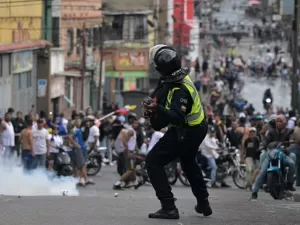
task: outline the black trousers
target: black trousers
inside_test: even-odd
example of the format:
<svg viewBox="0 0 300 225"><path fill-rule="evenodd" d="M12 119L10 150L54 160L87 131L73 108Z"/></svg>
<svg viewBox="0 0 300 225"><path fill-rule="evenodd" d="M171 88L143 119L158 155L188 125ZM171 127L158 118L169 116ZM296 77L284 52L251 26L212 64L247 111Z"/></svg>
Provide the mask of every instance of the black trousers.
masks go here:
<svg viewBox="0 0 300 225"><path fill-rule="evenodd" d="M179 157L182 168L188 179L191 185L192 192L199 202L200 201L206 199L209 195L207 191L206 185L203 179L202 173L196 161L196 156L199 147L206 135L208 127L205 121L203 124L199 126L186 128L187 130L184 140L180 141L178 138L177 129L171 127L152 149L148 154L146 159L146 163L148 174L157 196L159 200L169 199L174 197L169 184L165 173L164 166Z"/></svg>

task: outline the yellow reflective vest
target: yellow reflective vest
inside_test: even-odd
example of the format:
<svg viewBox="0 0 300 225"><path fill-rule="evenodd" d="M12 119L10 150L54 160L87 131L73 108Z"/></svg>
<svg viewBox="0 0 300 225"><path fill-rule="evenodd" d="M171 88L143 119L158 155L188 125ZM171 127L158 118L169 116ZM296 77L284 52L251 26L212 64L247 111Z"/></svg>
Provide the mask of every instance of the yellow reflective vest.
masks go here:
<svg viewBox="0 0 300 225"><path fill-rule="evenodd" d="M184 78L184 79L180 81L187 89L189 92L193 100L193 103L191 111L186 117L186 123L190 126L195 126L201 124L205 117L204 111L201 102L199 94L193 83L188 75ZM181 89L178 87L176 87L171 90L169 90L165 107L168 111L170 108L172 97L175 91Z"/></svg>

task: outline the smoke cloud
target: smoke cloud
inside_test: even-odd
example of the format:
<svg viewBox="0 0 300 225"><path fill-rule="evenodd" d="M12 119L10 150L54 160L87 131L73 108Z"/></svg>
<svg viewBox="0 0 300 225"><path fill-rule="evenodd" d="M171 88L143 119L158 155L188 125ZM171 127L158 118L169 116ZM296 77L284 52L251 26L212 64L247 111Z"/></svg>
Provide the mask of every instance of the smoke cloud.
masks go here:
<svg viewBox="0 0 300 225"><path fill-rule="evenodd" d="M60 196L64 195L73 196L78 196L79 194L76 185L79 180L72 177L57 177L54 173L50 173L45 170L41 169L34 170L29 173L25 173L22 167L17 164L15 160L9 163L1 157L0 162L0 195L19 196Z"/></svg>

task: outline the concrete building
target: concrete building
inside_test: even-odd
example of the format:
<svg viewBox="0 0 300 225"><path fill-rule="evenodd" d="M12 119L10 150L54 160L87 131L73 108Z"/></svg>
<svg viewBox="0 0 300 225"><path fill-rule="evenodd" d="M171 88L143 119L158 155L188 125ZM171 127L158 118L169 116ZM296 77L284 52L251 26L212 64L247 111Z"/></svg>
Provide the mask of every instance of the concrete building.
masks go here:
<svg viewBox="0 0 300 225"><path fill-rule="evenodd" d="M100 10L102 6L101 1L89 0L84 1L70 0L53 0L52 21L53 30L52 35L53 46L64 49L65 65L65 72L56 73L56 75L51 78L51 89L55 90L59 85L64 91L51 93L55 94L51 96L51 106L53 111L68 112L72 109L81 109L93 104L92 94L90 93L93 76L91 76L99 70L99 61L100 29L102 22L102 14ZM86 71L83 77L81 76L83 51L83 32L85 26L86 57L88 65L86 65Z"/></svg>
<svg viewBox="0 0 300 225"><path fill-rule="evenodd" d="M122 106L122 98L120 94L124 91L129 91L142 90L148 88L148 49L154 45L155 37L155 25L153 25L153 21L155 4L154 1L144 0L137 1L131 0L124 0L120 1L116 0L105 0L103 4L104 24L103 28L105 36L104 46L105 72L105 87L104 91L107 95L108 101L113 102L117 102Z"/></svg>
<svg viewBox="0 0 300 225"><path fill-rule="evenodd" d="M51 43L49 41L43 40L44 34L43 30L46 29L44 21L48 20L44 16L44 9L48 3L43 1L35 1L29 5L26 1L15 0L7 1L3 0L0 9L1 18L0 19L0 76L0 114L2 117L9 107L13 107L16 111L20 111L27 114L33 105L35 110L41 110L38 104L37 85L39 74L43 73L45 69L42 64L39 65L41 58L40 56L46 54Z"/></svg>

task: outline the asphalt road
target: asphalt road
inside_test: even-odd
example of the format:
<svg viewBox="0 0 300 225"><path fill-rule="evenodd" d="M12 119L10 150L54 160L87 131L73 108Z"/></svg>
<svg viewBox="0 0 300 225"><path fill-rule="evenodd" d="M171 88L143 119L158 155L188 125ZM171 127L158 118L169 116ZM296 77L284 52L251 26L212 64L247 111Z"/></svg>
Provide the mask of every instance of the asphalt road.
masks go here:
<svg viewBox="0 0 300 225"><path fill-rule="evenodd" d="M74 197L68 196L20 197L0 196L0 212L1 224L6 225L128 225L148 225L152 224L175 225L201 224L206 225L251 225L255 224L259 225L276 224L294 225L299 224L300 215L299 217L300 204L289 201L274 201L266 193L261 193L258 201L248 201L250 194L244 191L233 188L229 189L210 189L210 200L214 211L212 216L208 218L196 214L194 211L195 200L188 187L184 187L178 183L173 189L175 194L178 199L176 203L181 213L181 218L175 221L161 220L155 220L147 218L148 213L158 209L159 203L151 186L144 186L137 190L129 190L119 191L119 197L114 197L115 192L112 188L112 184L118 177L115 171L115 167L105 167L99 176L95 177L96 185L80 189L80 196Z"/></svg>
<svg viewBox="0 0 300 225"><path fill-rule="evenodd" d="M263 94L266 89L271 88L273 94L274 100L274 106L277 107L290 108L291 98L291 90L290 86L283 85L280 78L271 81L264 78L259 79L246 76L243 78L246 84L242 91L242 95L248 102L253 104L257 112L263 113L264 111L262 101ZM224 0L222 3L221 10L220 12L214 13L214 17L223 22L227 20L231 23L235 23L241 21L246 25L255 24L255 23L259 24L262 22L256 18L251 18L244 15L244 10L238 9L233 10L232 5L239 2L232 0ZM257 43L250 37L242 38L241 43L237 47L237 53L247 59L251 56L256 56L256 51L249 52L249 46L257 46ZM290 61L290 57L288 53L286 53L282 55L288 63ZM286 43L280 43L280 45L285 52L286 49ZM272 50L274 43L268 43ZM233 42L234 44L235 40L229 40Z"/></svg>

